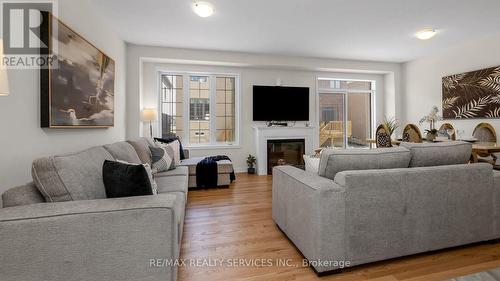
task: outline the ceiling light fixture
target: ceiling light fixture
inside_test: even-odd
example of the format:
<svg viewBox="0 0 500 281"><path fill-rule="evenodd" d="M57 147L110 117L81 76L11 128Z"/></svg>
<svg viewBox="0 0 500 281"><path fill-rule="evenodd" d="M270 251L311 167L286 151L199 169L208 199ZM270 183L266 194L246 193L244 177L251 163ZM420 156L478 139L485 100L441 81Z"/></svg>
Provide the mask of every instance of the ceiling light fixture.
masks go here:
<svg viewBox="0 0 500 281"><path fill-rule="evenodd" d="M215 11L215 10L214 6L210 3L208 2L198 1L194 1L193 4L193 9L196 14L201 17L208 17L212 15Z"/></svg>
<svg viewBox="0 0 500 281"><path fill-rule="evenodd" d="M437 30L436 29L428 28L430 29L426 29L418 31L415 35L418 39L422 40L426 40L430 39L436 35L437 34Z"/></svg>

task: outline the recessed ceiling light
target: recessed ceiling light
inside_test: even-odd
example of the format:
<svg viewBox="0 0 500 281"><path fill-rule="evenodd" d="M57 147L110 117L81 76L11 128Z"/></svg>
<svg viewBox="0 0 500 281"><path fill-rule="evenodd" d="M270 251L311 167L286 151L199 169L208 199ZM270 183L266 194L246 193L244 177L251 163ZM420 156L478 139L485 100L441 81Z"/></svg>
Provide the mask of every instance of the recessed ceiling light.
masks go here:
<svg viewBox="0 0 500 281"><path fill-rule="evenodd" d="M214 6L210 3L208 2L198 1L194 1L193 4L193 9L196 14L201 17L208 17L212 15L215 11L215 10Z"/></svg>
<svg viewBox="0 0 500 281"><path fill-rule="evenodd" d="M436 35L438 30L434 29L429 28L431 29L426 29L418 31L415 35L418 39L422 40L426 40L430 39Z"/></svg>

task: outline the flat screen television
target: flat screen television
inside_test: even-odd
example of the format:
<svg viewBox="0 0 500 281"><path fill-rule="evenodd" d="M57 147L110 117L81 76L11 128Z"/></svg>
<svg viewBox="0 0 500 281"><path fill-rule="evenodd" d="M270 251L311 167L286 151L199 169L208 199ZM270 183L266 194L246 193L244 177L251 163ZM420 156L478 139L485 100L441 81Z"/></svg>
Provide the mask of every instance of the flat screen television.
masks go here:
<svg viewBox="0 0 500 281"><path fill-rule="evenodd" d="M292 87L270 86L261 86L253 85L253 121L309 121L309 88L305 87Z"/></svg>

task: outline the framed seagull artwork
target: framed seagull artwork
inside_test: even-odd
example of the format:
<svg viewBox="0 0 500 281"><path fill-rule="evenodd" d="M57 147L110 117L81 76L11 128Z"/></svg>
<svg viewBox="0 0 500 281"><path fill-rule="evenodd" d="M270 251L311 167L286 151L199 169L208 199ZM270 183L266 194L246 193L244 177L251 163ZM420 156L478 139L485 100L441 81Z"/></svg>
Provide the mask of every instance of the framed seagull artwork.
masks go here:
<svg viewBox="0 0 500 281"><path fill-rule="evenodd" d="M105 54L50 13L42 12L43 19L40 28L40 33L42 40L46 46L40 47L40 54L51 58L52 63L41 69L40 77L41 93L41 127L46 128L106 128L114 126L114 97L115 61Z"/></svg>

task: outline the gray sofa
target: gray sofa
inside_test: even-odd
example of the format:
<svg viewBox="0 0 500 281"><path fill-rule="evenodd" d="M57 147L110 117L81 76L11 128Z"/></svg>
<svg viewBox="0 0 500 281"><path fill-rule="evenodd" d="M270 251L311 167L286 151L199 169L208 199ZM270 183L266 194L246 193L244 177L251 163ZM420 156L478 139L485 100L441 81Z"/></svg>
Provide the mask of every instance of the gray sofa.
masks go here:
<svg viewBox="0 0 500 281"><path fill-rule="evenodd" d="M2 195L3 207L0 212L0 280L5 281L110 280L176 280L178 267L169 265L166 261L173 260L179 257L188 187L188 167L181 167L156 175L159 195L110 199L106 199L102 177L102 165L105 159L115 159L139 164L147 160L151 140L143 138L129 142L122 142L88 149L80 152L38 159L33 162L33 182L8 190Z"/></svg>
<svg viewBox="0 0 500 281"><path fill-rule="evenodd" d="M273 172L272 206L273 218L277 224L308 260L317 273L329 273L347 266L352 266L472 243L500 239L500 173L493 170L490 164L468 164L471 151L471 144L456 142L437 144L403 144L399 148L348 151L326 150L321 155L319 174L314 174L288 166L276 167Z"/></svg>

